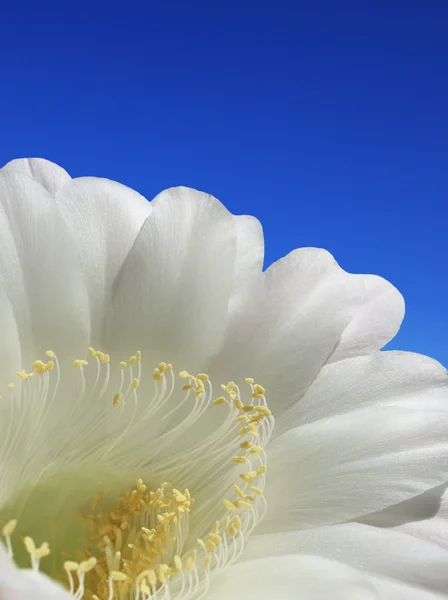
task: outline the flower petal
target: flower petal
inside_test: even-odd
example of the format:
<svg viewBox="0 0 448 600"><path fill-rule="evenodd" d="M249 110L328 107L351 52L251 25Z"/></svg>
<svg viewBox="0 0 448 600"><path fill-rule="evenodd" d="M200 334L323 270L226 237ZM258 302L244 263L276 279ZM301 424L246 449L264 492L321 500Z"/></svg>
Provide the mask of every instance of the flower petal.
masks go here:
<svg viewBox="0 0 448 600"><path fill-rule="evenodd" d="M240 373L242 363L246 372L240 376L249 374L262 382L268 390L275 390L275 403L272 407L276 416L300 399L326 364L353 355L367 354L381 347L396 334L403 316L403 303L401 295L386 281L375 276L349 274L342 270L328 252L314 248L304 248L295 251L271 266L253 287L242 311L235 315L228 332L225 346L216 361L217 366L226 364L231 378Z"/></svg>
<svg viewBox="0 0 448 600"><path fill-rule="evenodd" d="M58 584L42 574L31 570L21 570L17 569L13 570L0 568L0 596L1 600L39 600L73 600L73 596L71 595Z"/></svg>
<svg viewBox="0 0 448 600"><path fill-rule="evenodd" d="M57 352L63 349L70 356L74 355L88 344L90 334L87 296L83 276L68 232L51 196L40 184L28 177L12 170L1 169L0 174L0 229L2 233L0 241L0 277L3 281L4 289L13 308L21 343L23 360L36 360L36 352L42 352L50 347ZM28 365L17 365L18 370Z"/></svg>
<svg viewBox="0 0 448 600"><path fill-rule="evenodd" d="M395 407L371 407L330 418L290 430L272 442L268 451L270 473L266 490L268 513L261 525L263 531L281 530L303 527L311 527L350 520L408 499L444 482L448 477L448 413Z"/></svg>
<svg viewBox="0 0 448 600"><path fill-rule="evenodd" d="M439 509L436 515L431 518L412 522L404 524L396 528L395 530L440 546L448 551L448 492L445 485L445 491L439 501Z"/></svg>
<svg viewBox="0 0 448 600"><path fill-rule="evenodd" d="M76 242L76 247L87 283L89 293L91 318L93 334L93 343L100 343L106 303L110 302L113 283L120 270L142 227L145 220L152 212L151 204L138 193L116 182L100 178L86 177L72 180L57 193L56 201L67 226Z"/></svg>
<svg viewBox="0 0 448 600"><path fill-rule="evenodd" d="M71 178L65 170L56 164L44 159L38 158L25 158L21 159L16 159L11 161L4 166L2 170L18 172L35 180L41 185L54 197L59 189L65 185Z"/></svg>
<svg viewBox="0 0 448 600"><path fill-rule="evenodd" d="M362 574L339 563L314 556L283 556L254 560L237 564L227 569L212 580L211 587L207 595L207 600L227 600L231 598L238 600L321 600L331 598L331 600L379 600L379 596L371 584Z"/></svg>
<svg viewBox="0 0 448 600"><path fill-rule="evenodd" d="M448 410L448 379L446 369L436 361L426 356L406 352L388 351L348 359L324 366L301 400L282 415L276 424L276 436L293 427L313 422L319 419L341 414L360 407L392 405L408 408Z"/></svg>
<svg viewBox="0 0 448 600"><path fill-rule="evenodd" d="M351 567L380 578L406 583L411 586L436 592L446 592L448 588L448 551L435 545L391 529L383 529L355 523L347 523L314 529L257 535L252 537L242 558L250 563L255 559L266 557L276 557L280 555L303 554L315 554L329 560L337 560Z"/></svg>
<svg viewBox="0 0 448 600"><path fill-rule="evenodd" d="M135 346L136 340L142 340L149 355L157 349L159 354L153 360L169 360L178 364L188 359L187 368L203 370L209 357L216 353L221 345L227 325L230 299L234 296L236 274L247 272L257 261L241 241L245 226L254 227L245 216L240 220L229 213L218 200L203 193L185 188L174 188L161 193L153 202L153 213L147 220L114 285L113 309L108 317L108 340L120 338L124 345Z"/></svg>

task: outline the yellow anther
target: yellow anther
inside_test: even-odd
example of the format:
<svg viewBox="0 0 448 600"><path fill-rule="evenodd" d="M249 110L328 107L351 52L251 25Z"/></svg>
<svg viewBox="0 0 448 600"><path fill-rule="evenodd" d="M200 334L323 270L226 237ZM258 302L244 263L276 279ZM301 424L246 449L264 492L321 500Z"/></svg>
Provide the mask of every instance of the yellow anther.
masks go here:
<svg viewBox="0 0 448 600"><path fill-rule="evenodd" d="M247 483L252 483L252 479L249 475L245 474L240 474L240 478Z"/></svg>
<svg viewBox="0 0 448 600"><path fill-rule="evenodd" d="M253 470L254 471L249 471L247 474L247 476L253 479L257 477L258 473L257 471Z"/></svg>
<svg viewBox="0 0 448 600"><path fill-rule="evenodd" d="M256 409L256 411L264 416L268 417L272 415L272 412L265 406L257 406Z"/></svg>
<svg viewBox="0 0 448 600"><path fill-rule="evenodd" d="M183 391L186 391L192 389L192 385L190 384L184 384L179 388Z"/></svg>
<svg viewBox="0 0 448 600"><path fill-rule="evenodd" d="M84 561L80 563L79 567L79 571L85 573L87 573L94 569L97 563L97 559L94 557L90 557L89 559Z"/></svg>
<svg viewBox="0 0 448 600"><path fill-rule="evenodd" d="M266 465L262 465L256 470L257 475L261 475L267 472L267 467Z"/></svg>
<svg viewBox="0 0 448 600"><path fill-rule="evenodd" d="M173 369L172 364L170 363L168 364L167 365L166 370L171 373Z"/></svg>
<svg viewBox="0 0 448 600"><path fill-rule="evenodd" d="M180 372L179 373L179 377L182 378L188 378L190 377L190 373L189 375L188 371L184 370Z"/></svg>
<svg viewBox="0 0 448 600"><path fill-rule="evenodd" d="M226 402L226 398L221 396L221 397L216 398L213 402L213 405L216 406L220 405Z"/></svg>
<svg viewBox="0 0 448 600"><path fill-rule="evenodd" d="M197 376L197 378L201 381L207 381L209 380L209 376L207 374L203 373L199 373Z"/></svg>
<svg viewBox="0 0 448 600"><path fill-rule="evenodd" d="M131 383L130 386L132 389L136 389L137 388L139 384L139 380L138 378L134 378Z"/></svg>
<svg viewBox="0 0 448 600"><path fill-rule="evenodd" d="M236 506L232 502L227 499L224 499L223 502L224 506L229 510L232 511L236 509Z"/></svg>
<svg viewBox="0 0 448 600"><path fill-rule="evenodd" d="M231 460L233 461L231 462L242 464L246 463L247 461L246 457L242 456L233 456Z"/></svg>
<svg viewBox="0 0 448 600"><path fill-rule="evenodd" d="M241 415L234 419L235 424L236 423L247 422L248 418L246 415Z"/></svg>
<svg viewBox="0 0 448 600"><path fill-rule="evenodd" d="M174 564L176 569L180 571L183 569L183 565L181 557L179 555L175 555L173 559Z"/></svg>
<svg viewBox="0 0 448 600"><path fill-rule="evenodd" d="M80 359L78 359L73 361L73 365L78 368L80 368L84 366L88 365L88 363L86 360Z"/></svg>
<svg viewBox="0 0 448 600"><path fill-rule="evenodd" d="M14 532L16 528L17 522L17 520L13 519L12 519L5 524L2 530L3 536L7 537L11 536Z"/></svg>
<svg viewBox="0 0 448 600"><path fill-rule="evenodd" d="M237 534L238 530L233 524L229 527L229 535L233 537Z"/></svg>
<svg viewBox="0 0 448 600"><path fill-rule="evenodd" d="M137 357L135 355L131 356L128 360L130 365L134 365L137 360Z"/></svg>
<svg viewBox="0 0 448 600"><path fill-rule="evenodd" d="M192 571L194 569L196 562L197 553L195 549L187 559L186 564L186 568L188 571Z"/></svg>
<svg viewBox="0 0 448 600"><path fill-rule="evenodd" d="M90 356L94 357L96 353L95 349L93 347L89 347L88 349L88 353L89 351Z"/></svg>
<svg viewBox="0 0 448 600"><path fill-rule="evenodd" d="M253 455L257 455L263 452L263 448L261 446L253 445L248 451L249 454Z"/></svg>
<svg viewBox="0 0 448 600"><path fill-rule="evenodd" d="M24 538L24 544L26 549L29 554L33 554L33 556L36 549L36 547L34 541L31 537L28 536Z"/></svg>
<svg viewBox="0 0 448 600"><path fill-rule="evenodd" d="M249 426L249 430L252 436L257 437L259 436L259 434L257 426L255 423L249 423L248 428Z"/></svg>
<svg viewBox="0 0 448 600"><path fill-rule="evenodd" d="M215 533L210 533L209 536L212 541L216 544L218 544L222 543L222 537L219 535Z"/></svg>
<svg viewBox="0 0 448 600"><path fill-rule="evenodd" d="M123 582L128 580L128 576L124 573L119 571L110 571L109 575L113 582L114 581L119 582Z"/></svg>
<svg viewBox="0 0 448 600"><path fill-rule="evenodd" d="M47 556L51 553L49 545L46 541L40 547L35 550L34 555L38 560Z"/></svg>
<svg viewBox="0 0 448 600"><path fill-rule="evenodd" d="M65 561L63 565L65 570L70 572L74 572L78 570L80 564L74 561Z"/></svg>
<svg viewBox="0 0 448 600"><path fill-rule="evenodd" d="M160 564L158 567L158 575L160 583L164 584L166 580L170 573L170 569L168 565L166 564Z"/></svg>
<svg viewBox="0 0 448 600"><path fill-rule="evenodd" d="M242 522L239 516L237 515L235 515L233 519L232 523L235 528L240 529L242 528Z"/></svg>
<svg viewBox="0 0 448 600"><path fill-rule="evenodd" d="M125 361L121 361L119 364L120 369L122 369L126 368L127 364Z"/></svg>
<svg viewBox="0 0 448 600"><path fill-rule="evenodd" d="M203 568L206 570L210 569L211 559L213 557L209 556L208 555L204 561Z"/></svg>
<svg viewBox="0 0 448 600"><path fill-rule="evenodd" d="M244 405L242 401L240 399L236 399L235 401L235 405L238 410L242 411L244 409Z"/></svg>
<svg viewBox="0 0 448 600"><path fill-rule="evenodd" d="M210 538L206 543L207 550L208 550L211 552L216 552L216 545Z"/></svg>
<svg viewBox="0 0 448 600"><path fill-rule="evenodd" d="M240 429L239 428L238 433L239 435L243 436L249 433L249 429L246 427L244 427Z"/></svg>
<svg viewBox="0 0 448 600"><path fill-rule="evenodd" d="M259 488L254 486L250 486L252 487L250 488L252 492L258 495L262 495L264 491Z"/></svg>
<svg viewBox="0 0 448 600"><path fill-rule="evenodd" d="M245 381L245 383L250 385L254 383L254 379L252 378L246 378Z"/></svg>
<svg viewBox="0 0 448 600"><path fill-rule="evenodd" d="M205 542L201 539L199 539L201 538L197 539L197 542L199 546L205 550L207 549L206 546Z"/></svg>
<svg viewBox="0 0 448 600"><path fill-rule="evenodd" d="M255 384L254 386L254 390L256 394L263 395L264 395L266 390L265 389L264 387L258 384Z"/></svg>
<svg viewBox="0 0 448 600"><path fill-rule="evenodd" d="M241 410L246 413L252 412L253 411L255 407L252 405L245 405Z"/></svg>
<svg viewBox="0 0 448 600"><path fill-rule="evenodd" d="M105 357L105 354L101 351L96 351L94 355L97 358L101 361L103 361Z"/></svg>
<svg viewBox="0 0 448 600"><path fill-rule="evenodd" d="M167 368L167 367L166 363L162 362L160 364L159 362L158 368L159 372L164 372Z"/></svg>
<svg viewBox="0 0 448 600"><path fill-rule="evenodd" d="M141 352L139 349L136 353L136 360L139 361L141 360Z"/></svg>
<svg viewBox="0 0 448 600"><path fill-rule="evenodd" d="M248 502L244 500L236 500L235 503L234 503L237 508L252 508L252 505Z"/></svg>
<svg viewBox="0 0 448 600"><path fill-rule="evenodd" d="M157 372L156 372L152 374L152 378L154 381L158 381L163 380L164 376L163 373Z"/></svg>
<svg viewBox="0 0 448 600"><path fill-rule="evenodd" d="M23 370L21 371L19 371L15 374L23 381L24 381L28 380L28 376L26 372Z"/></svg>
<svg viewBox="0 0 448 600"><path fill-rule="evenodd" d="M240 448L244 449L248 449L252 446L252 442L248 441L246 441L240 444Z"/></svg>
<svg viewBox="0 0 448 600"><path fill-rule="evenodd" d="M245 499L246 497L245 493L236 485L236 484L232 486L234 490L240 497L240 498Z"/></svg>
<svg viewBox="0 0 448 600"><path fill-rule="evenodd" d="M118 406L123 396L123 394L121 393L116 393L114 396L113 402L113 406L116 407Z"/></svg>
<svg viewBox="0 0 448 600"><path fill-rule="evenodd" d="M7 387L8 391L12 391L14 388L15 387L13 383L9 383Z"/></svg>
<svg viewBox="0 0 448 600"><path fill-rule="evenodd" d="M227 517L225 518L222 526L222 531L224 531L224 532L228 529L230 521L230 517L229 516L225 516Z"/></svg>
<svg viewBox="0 0 448 600"><path fill-rule="evenodd" d="M47 350L49 351L46 351L46 356L51 357L49 358L54 358L56 357L55 353L51 350Z"/></svg>

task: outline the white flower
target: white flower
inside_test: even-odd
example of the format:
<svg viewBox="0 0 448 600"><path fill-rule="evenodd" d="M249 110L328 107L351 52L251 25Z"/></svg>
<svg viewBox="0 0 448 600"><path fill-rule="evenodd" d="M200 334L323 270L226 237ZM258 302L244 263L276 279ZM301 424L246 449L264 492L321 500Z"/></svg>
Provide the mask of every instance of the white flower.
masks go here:
<svg viewBox="0 0 448 600"><path fill-rule="evenodd" d="M211 196L183 188L167 190L150 203L137 193L111 181L93 178L72 179L60 168L46 160L15 160L0 171L0 388L0 519L6 548L0 551L0 599L5 600L37 599L164 600L222 599L271 600L426 600L448 597L448 532L442 510L434 520L420 521L434 514L448 476L447 371L433 360L414 354L378 351L398 330L404 311L400 294L381 277L346 274L325 251L311 248L297 250L262 273L263 247L260 223L249 217L234 217Z"/></svg>

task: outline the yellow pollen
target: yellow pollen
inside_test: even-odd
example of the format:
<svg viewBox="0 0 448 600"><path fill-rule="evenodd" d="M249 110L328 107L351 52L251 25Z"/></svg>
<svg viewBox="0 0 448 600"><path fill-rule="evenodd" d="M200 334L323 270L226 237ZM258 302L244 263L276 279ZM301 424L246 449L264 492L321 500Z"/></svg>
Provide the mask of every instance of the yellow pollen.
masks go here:
<svg viewBox="0 0 448 600"><path fill-rule="evenodd" d="M224 397L218 397L213 401L213 405L216 406L220 405L226 402L226 398Z"/></svg>
<svg viewBox="0 0 448 600"><path fill-rule="evenodd" d="M246 378L245 381L245 383L250 385L254 383L254 379L252 378Z"/></svg>
<svg viewBox="0 0 448 600"><path fill-rule="evenodd" d="M78 368L89 365L87 364L89 363L85 360L82 359L78 359L73 361L73 365Z"/></svg>
<svg viewBox="0 0 448 600"><path fill-rule="evenodd" d="M132 389L136 389L137 388L139 384L139 380L138 378L134 378L131 383L130 386Z"/></svg>
<svg viewBox="0 0 448 600"><path fill-rule="evenodd" d="M127 367L127 363L125 361L121 361L119 364L120 369L122 369L122 370L126 368Z"/></svg>
<svg viewBox="0 0 448 600"><path fill-rule="evenodd" d="M3 527L2 532L4 537L8 537L12 535L16 529L17 521L18 520L12 519L11 520L7 522L5 526Z"/></svg>
<svg viewBox="0 0 448 600"><path fill-rule="evenodd" d="M116 393L114 396L113 402L113 406L116 407L118 406L123 396L123 394L121 393Z"/></svg>

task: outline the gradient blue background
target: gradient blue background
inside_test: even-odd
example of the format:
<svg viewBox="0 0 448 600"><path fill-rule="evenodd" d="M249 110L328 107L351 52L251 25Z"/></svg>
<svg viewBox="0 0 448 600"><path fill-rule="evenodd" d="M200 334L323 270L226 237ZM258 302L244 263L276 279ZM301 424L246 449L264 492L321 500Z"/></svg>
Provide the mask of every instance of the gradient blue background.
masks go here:
<svg viewBox="0 0 448 600"><path fill-rule="evenodd" d="M254 214L263 222L267 246L266 265L298 246L321 246L330 250L347 271L380 273L400 289L408 302L404 328L390 346L425 353L448 365L448 210L446 205L448 188L448 2L379 1L247 2L92 2L38 2L4 3L0 26L1 80L0 99L0 164L21 156L43 156L63 165L73 176L96 175L120 180L150 198L166 187L181 184L205 190L220 198L232 212Z"/></svg>

